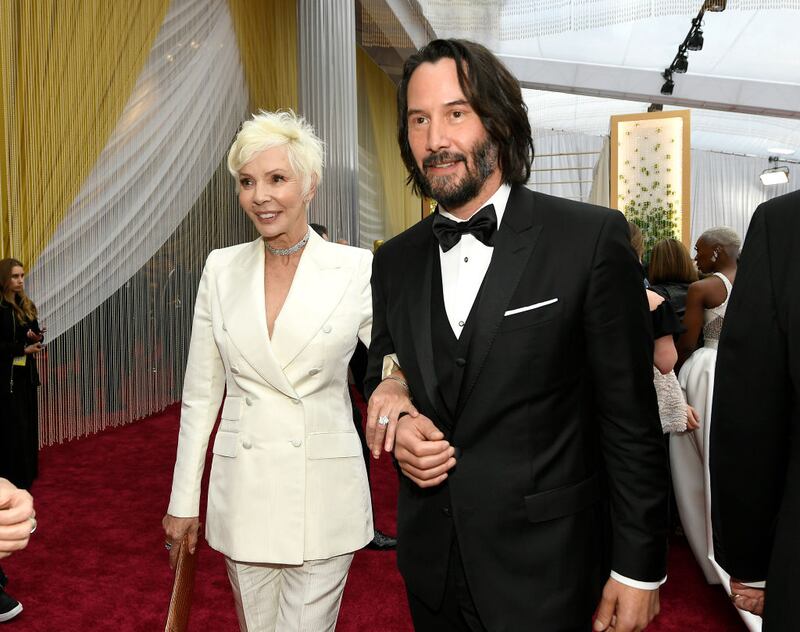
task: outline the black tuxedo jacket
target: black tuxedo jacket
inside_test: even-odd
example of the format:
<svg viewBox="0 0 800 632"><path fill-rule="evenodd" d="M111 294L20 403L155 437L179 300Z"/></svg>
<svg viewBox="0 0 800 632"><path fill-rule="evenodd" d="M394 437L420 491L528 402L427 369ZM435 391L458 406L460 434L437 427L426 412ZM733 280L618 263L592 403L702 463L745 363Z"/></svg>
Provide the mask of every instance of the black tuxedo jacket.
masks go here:
<svg viewBox="0 0 800 632"><path fill-rule="evenodd" d="M800 247L800 191L774 199L760 206L752 218L726 314L717 360L710 441L710 461L712 512L715 540L715 559L732 576L744 581L767 580L763 632L798 630L796 606L800 582L800 265L797 258Z"/></svg>
<svg viewBox="0 0 800 632"><path fill-rule="evenodd" d="M409 590L435 609L441 600L452 536L457 538L472 595L485 626L491 631L586 629L610 569L630 578L655 582L665 575L668 474L652 378L652 334L641 269L629 244L627 225L620 213L535 193L516 185L495 238L493 258L470 318L475 319L456 411L451 415L442 398L432 356L431 297L433 260L439 256L429 217L382 246L375 256L372 281L374 315L367 383L369 393L378 384L383 356L396 352L418 409L441 428L461 454L445 485L425 491L401 476L398 518L398 563ZM554 300L558 301L514 314L505 312Z"/></svg>

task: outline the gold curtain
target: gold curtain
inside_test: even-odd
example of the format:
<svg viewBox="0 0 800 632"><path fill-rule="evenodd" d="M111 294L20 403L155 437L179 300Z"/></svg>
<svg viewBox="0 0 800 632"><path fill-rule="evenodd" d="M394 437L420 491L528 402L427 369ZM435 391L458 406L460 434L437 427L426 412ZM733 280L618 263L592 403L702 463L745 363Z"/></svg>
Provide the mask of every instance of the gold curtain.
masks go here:
<svg viewBox="0 0 800 632"><path fill-rule="evenodd" d="M46 245L105 146L130 95L160 27L170 0L141 0L134 2L39 0L3 0L0 4L0 193L0 256L14 256L23 260L29 268Z"/></svg>
<svg viewBox="0 0 800 632"><path fill-rule="evenodd" d="M396 87L386 74L375 64L359 46L357 50L357 81L365 88L369 104L369 115L372 125L382 183L384 221L387 238L398 234L421 219L421 200L412 194L410 186L406 186L407 171L401 158L397 140Z"/></svg>
<svg viewBox="0 0 800 632"><path fill-rule="evenodd" d="M250 109L254 112L260 109L271 111L290 108L298 111L297 66L297 21L295 0L228 0L237 36L241 58L250 95Z"/></svg>

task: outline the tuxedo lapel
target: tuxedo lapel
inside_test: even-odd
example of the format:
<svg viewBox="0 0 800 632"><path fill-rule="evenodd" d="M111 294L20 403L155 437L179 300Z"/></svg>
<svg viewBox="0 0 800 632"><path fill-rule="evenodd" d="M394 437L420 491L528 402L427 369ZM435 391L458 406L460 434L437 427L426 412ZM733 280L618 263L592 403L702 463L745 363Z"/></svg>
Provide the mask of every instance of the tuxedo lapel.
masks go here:
<svg viewBox="0 0 800 632"><path fill-rule="evenodd" d="M423 380L427 397L433 406L439 418L451 424L451 415L440 394L439 383L435 368L433 353L431 307L431 297L434 279L433 280L434 261L434 257L439 257L438 246L431 230L418 241L418 256L412 257L407 275L409 305L414 306L408 310L410 335L416 350L417 361Z"/></svg>
<svg viewBox="0 0 800 632"><path fill-rule="evenodd" d="M515 186L512 190L500 228L495 237L492 259L484 280L477 304L470 318L475 320L470 348L456 414L458 418L476 382L514 292L535 248L542 226L534 224L533 195L522 186Z"/></svg>
<svg viewBox="0 0 800 632"><path fill-rule="evenodd" d="M264 250L263 241L259 238L250 244L238 254L230 264L217 272L217 292L223 317L223 327L239 352L250 365L258 372L265 381L288 396L295 398L296 393L283 372L274 354L268 334L266 319L264 287Z"/></svg>
<svg viewBox="0 0 800 632"><path fill-rule="evenodd" d="M300 260L289 292L273 329L272 346L274 354L282 369L287 368L324 326L326 322L339 304L353 276L351 268L344 267L338 262L335 252L336 247L329 244L312 231L311 237Z"/></svg>

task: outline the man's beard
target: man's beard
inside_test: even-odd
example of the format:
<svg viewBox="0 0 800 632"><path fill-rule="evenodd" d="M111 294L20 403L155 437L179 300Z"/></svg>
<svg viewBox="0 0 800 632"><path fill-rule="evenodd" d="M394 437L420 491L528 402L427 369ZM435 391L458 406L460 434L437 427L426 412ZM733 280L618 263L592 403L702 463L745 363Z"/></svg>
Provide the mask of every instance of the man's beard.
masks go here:
<svg viewBox="0 0 800 632"><path fill-rule="evenodd" d="M422 170L417 169L415 173L415 182L424 196L435 200L446 209L458 208L467 203L478 195L482 187L497 167L498 155L498 147L491 139L487 139L475 147L471 153L472 169L465 155L444 150L428 156L423 160L423 166ZM427 176L425 172L426 168L435 165L459 161L465 162L466 173L460 180L456 180L454 176Z"/></svg>

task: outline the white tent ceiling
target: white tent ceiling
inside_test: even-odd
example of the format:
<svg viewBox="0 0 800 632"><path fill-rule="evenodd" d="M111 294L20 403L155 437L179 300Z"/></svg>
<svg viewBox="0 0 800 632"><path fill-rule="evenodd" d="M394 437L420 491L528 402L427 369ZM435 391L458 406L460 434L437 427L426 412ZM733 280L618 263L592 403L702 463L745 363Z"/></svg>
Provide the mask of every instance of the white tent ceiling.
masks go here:
<svg viewBox="0 0 800 632"><path fill-rule="evenodd" d="M650 101L691 108L694 148L767 156L775 148L794 149L800 157L800 28L800 0L728 0L726 11L705 14L703 25L705 41L703 50L689 52L689 73L674 76L675 88L672 97L660 95L663 69L669 65L704 1L698 0L417 0L422 13L438 37L461 37L482 42L499 55L522 82L534 126L595 134L607 133L609 115L644 111ZM388 4L398 7L408 0L388 0ZM406 23L412 37L416 29Z"/></svg>

